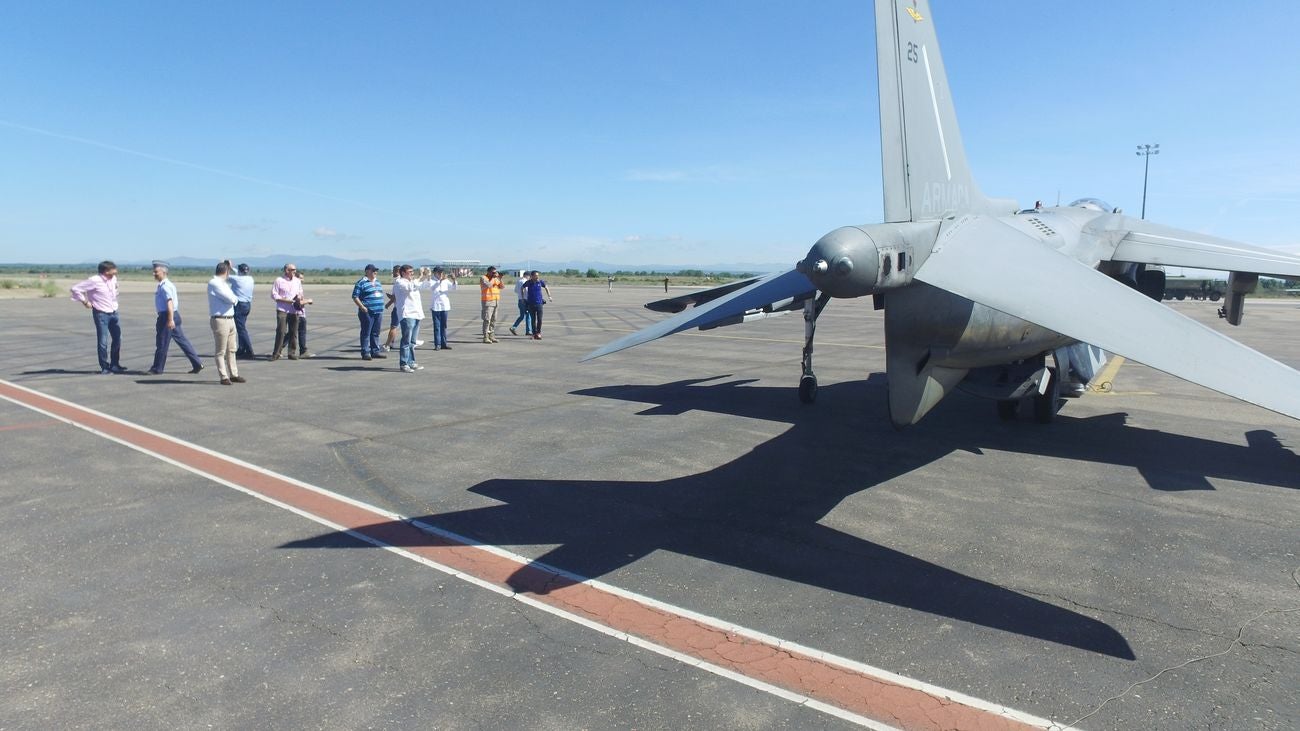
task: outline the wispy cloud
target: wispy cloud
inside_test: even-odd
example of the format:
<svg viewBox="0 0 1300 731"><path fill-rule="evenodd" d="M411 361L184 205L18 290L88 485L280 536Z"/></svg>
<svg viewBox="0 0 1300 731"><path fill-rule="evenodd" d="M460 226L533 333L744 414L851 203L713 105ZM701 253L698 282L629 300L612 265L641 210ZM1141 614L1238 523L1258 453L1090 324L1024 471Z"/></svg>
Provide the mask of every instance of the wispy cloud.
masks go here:
<svg viewBox="0 0 1300 731"><path fill-rule="evenodd" d="M312 231L312 235L318 239L339 242L344 241L361 239L361 236L347 234L341 233L331 228L324 226L319 226Z"/></svg>
<svg viewBox="0 0 1300 731"><path fill-rule="evenodd" d="M56 132L0 119L0 126L57 139L73 142L177 166L232 178L265 186L278 188L328 200L345 203L380 212L387 212L382 209L364 202L330 195L316 191L271 180L256 177L120 146L88 138Z"/></svg>

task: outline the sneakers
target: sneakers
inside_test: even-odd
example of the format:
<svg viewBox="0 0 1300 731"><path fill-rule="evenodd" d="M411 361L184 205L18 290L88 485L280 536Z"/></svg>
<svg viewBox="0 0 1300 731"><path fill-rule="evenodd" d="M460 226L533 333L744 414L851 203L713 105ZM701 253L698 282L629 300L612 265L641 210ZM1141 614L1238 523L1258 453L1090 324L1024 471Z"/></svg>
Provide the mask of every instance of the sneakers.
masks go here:
<svg viewBox="0 0 1300 731"><path fill-rule="evenodd" d="M378 352L371 354L370 358L377 359L385 359L388 357L381 353Z"/></svg>
<svg viewBox="0 0 1300 731"><path fill-rule="evenodd" d="M519 334L514 326L512 326L508 328L512 335L516 336Z"/></svg>
<svg viewBox="0 0 1300 731"><path fill-rule="evenodd" d="M398 369L404 373L413 373L415 369L408 365L403 365Z"/></svg>
<svg viewBox="0 0 1300 731"><path fill-rule="evenodd" d="M315 354L309 351L301 351L298 356L305 359L314 358Z"/></svg>
<svg viewBox="0 0 1300 731"><path fill-rule="evenodd" d="M203 369L202 364L197 364L188 372L191 374L196 374L200 373Z"/></svg>
<svg viewBox="0 0 1300 731"><path fill-rule="evenodd" d="M230 380L235 383L246 383L246 379L241 376L232 376Z"/></svg>
<svg viewBox="0 0 1300 731"><path fill-rule="evenodd" d="M299 356L295 354L290 354L286 356L288 360L298 360Z"/></svg>
<svg viewBox="0 0 1300 731"><path fill-rule="evenodd" d="M120 365L111 365L109 369L113 374L123 374L127 372L126 368Z"/></svg>
<svg viewBox="0 0 1300 731"><path fill-rule="evenodd" d="M417 363L415 364L411 364L413 365L409 366L415 370L424 370L425 368L424 366Z"/></svg>
<svg viewBox="0 0 1300 731"><path fill-rule="evenodd" d="M425 341L421 340L416 340L412 347L419 347L423 345L424 345Z"/></svg>
<svg viewBox="0 0 1300 731"><path fill-rule="evenodd" d="M372 360L372 356L368 354L364 355L362 355L361 358L364 361L368 361Z"/></svg>
<svg viewBox="0 0 1300 731"><path fill-rule="evenodd" d="M488 340L488 342L493 343L499 343L500 341L494 336L490 336Z"/></svg>
<svg viewBox="0 0 1300 731"><path fill-rule="evenodd" d="M386 352L391 350L391 346L386 344L380 347L380 350Z"/></svg>
<svg viewBox="0 0 1300 731"><path fill-rule="evenodd" d="M536 340L540 340L542 335L538 334L532 334L532 339Z"/></svg>

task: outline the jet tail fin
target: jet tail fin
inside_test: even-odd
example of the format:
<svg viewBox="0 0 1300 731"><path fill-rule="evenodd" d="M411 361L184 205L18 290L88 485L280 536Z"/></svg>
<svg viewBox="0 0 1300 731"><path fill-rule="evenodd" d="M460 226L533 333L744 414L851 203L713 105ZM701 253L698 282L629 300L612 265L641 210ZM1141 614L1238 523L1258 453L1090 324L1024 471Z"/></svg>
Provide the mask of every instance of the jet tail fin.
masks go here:
<svg viewBox="0 0 1300 731"><path fill-rule="evenodd" d="M1001 214L1013 212L1015 206L985 198L976 186L967 163L928 1L876 0L876 23L885 222L933 220L971 212Z"/></svg>

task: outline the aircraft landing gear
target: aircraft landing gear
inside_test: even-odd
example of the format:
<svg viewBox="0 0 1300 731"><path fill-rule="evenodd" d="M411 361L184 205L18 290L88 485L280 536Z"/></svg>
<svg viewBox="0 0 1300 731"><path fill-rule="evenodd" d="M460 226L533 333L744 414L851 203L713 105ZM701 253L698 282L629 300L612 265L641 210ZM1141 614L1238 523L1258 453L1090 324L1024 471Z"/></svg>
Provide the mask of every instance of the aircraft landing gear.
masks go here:
<svg viewBox="0 0 1300 731"><path fill-rule="evenodd" d="M803 350L801 366L802 370L798 391L800 401L805 404L811 404L817 399L818 383L812 367L813 343L817 319L821 312L829 301L830 297L827 293L820 293L816 298L811 297L804 301L805 343Z"/></svg>
<svg viewBox="0 0 1300 731"><path fill-rule="evenodd" d="M1060 375L1057 368L1050 368L1047 387L1044 393L1033 396L1033 408L1034 418L1037 423L1044 424L1051 423L1055 417L1061 392Z"/></svg>

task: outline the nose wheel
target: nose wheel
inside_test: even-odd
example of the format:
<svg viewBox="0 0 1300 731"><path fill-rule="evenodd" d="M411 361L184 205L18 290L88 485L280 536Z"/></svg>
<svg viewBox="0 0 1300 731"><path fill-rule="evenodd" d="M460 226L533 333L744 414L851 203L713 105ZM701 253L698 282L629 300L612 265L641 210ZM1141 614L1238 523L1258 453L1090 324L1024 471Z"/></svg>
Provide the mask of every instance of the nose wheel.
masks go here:
<svg viewBox="0 0 1300 731"><path fill-rule="evenodd" d="M812 404L816 400L818 389L818 382L812 367L813 343L816 326L816 320L831 297L825 292L819 294L816 298L810 297L804 302L805 344L803 349L801 365L802 371L798 391L800 401L805 404Z"/></svg>

